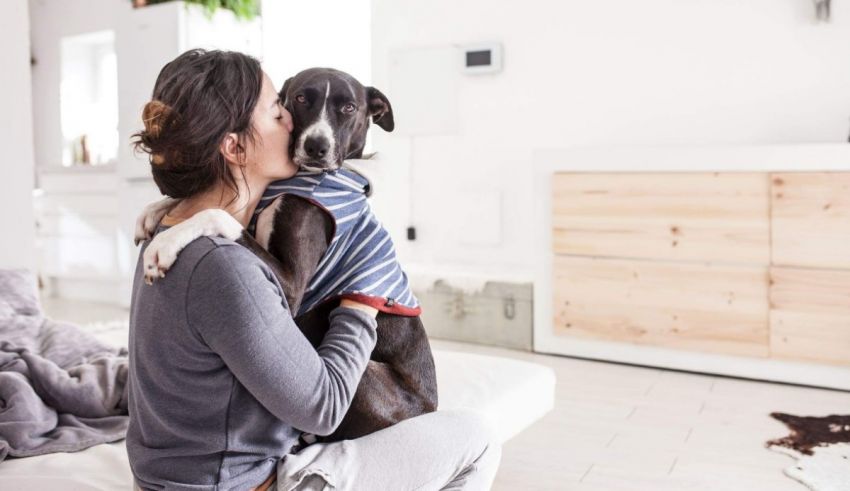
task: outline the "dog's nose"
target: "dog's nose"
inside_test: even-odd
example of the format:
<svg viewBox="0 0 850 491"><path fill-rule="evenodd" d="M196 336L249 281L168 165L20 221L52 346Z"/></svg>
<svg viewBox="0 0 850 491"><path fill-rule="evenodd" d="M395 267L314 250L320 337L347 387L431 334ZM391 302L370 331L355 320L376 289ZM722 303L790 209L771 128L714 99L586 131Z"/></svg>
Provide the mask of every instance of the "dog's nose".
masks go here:
<svg viewBox="0 0 850 491"><path fill-rule="evenodd" d="M323 159L327 154L329 147L329 143L326 138L318 137L310 137L305 140L304 145L304 149L308 156L314 159Z"/></svg>

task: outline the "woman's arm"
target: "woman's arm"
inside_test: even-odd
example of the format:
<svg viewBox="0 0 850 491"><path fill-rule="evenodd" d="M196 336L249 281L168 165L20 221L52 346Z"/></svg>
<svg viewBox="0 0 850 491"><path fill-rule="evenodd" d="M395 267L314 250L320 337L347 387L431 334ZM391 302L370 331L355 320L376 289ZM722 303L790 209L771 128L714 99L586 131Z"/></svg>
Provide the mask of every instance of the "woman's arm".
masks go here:
<svg viewBox="0 0 850 491"><path fill-rule="evenodd" d="M376 341L374 313L342 306L331 312L330 328L320 346L314 350L295 324L278 285L268 268L244 248L235 244L219 244L198 262L189 280L187 296L187 323L222 360L254 397L279 419L303 431L323 435L332 433L346 414Z"/></svg>

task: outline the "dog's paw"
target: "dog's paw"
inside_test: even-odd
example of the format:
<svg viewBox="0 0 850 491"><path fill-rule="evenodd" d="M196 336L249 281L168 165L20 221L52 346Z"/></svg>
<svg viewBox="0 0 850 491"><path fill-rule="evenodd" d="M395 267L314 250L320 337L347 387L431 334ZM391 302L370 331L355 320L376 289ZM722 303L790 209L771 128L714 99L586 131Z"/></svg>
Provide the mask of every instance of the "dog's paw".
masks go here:
<svg viewBox="0 0 850 491"><path fill-rule="evenodd" d="M155 236L145 250L143 257L143 271L146 284L152 285L155 280L159 278L164 278L166 273L174 263L181 248L177 244L169 235L170 229Z"/></svg>

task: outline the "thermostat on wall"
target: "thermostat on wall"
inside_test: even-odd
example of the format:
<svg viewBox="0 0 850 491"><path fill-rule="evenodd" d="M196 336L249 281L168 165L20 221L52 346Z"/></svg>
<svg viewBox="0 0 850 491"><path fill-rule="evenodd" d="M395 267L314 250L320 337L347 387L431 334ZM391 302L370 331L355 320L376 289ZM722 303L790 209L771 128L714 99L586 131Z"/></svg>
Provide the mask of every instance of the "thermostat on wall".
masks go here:
<svg viewBox="0 0 850 491"><path fill-rule="evenodd" d="M463 69L465 73L473 74L494 73L501 71L502 67L502 46L498 43L481 43L461 46Z"/></svg>

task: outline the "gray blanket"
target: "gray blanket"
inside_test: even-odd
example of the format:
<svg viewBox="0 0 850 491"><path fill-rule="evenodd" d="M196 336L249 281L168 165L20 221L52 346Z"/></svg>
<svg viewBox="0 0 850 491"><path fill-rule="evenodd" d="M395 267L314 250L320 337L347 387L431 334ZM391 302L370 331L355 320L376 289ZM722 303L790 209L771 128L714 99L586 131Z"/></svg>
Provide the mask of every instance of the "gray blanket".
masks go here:
<svg viewBox="0 0 850 491"><path fill-rule="evenodd" d="M99 444L123 439L128 425L127 406L127 386L128 362L126 349L108 346L74 325L52 321L44 317L40 304L34 275L24 270L0 270L0 462L9 457L24 457L56 452L74 452Z"/></svg>

